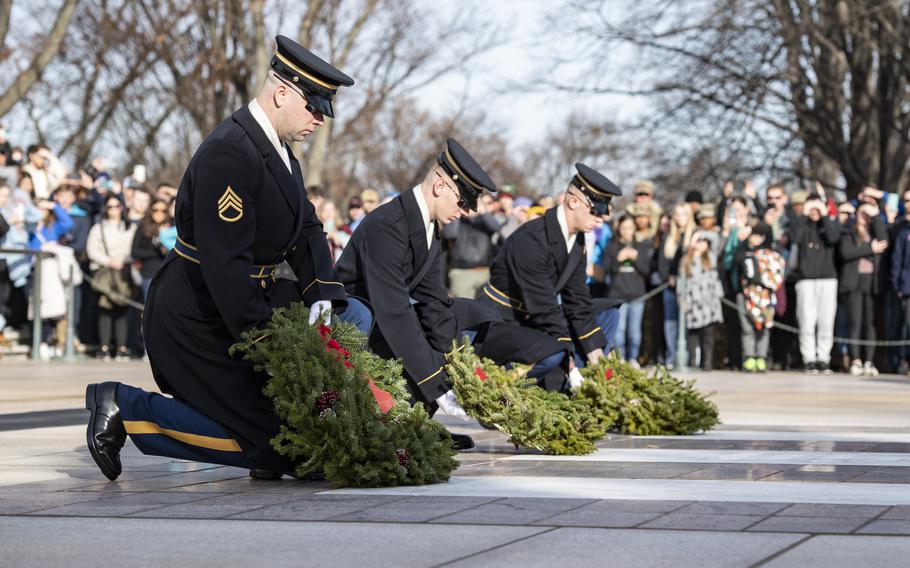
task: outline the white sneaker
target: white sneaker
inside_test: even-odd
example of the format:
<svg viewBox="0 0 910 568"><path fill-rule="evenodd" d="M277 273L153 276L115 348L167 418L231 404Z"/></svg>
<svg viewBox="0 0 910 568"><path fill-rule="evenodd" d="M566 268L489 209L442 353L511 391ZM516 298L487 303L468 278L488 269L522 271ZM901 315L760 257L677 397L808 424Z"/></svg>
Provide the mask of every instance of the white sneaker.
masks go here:
<svg viewBox="0 0 910 568"><path fill-rule="evenodd" d="M641 369L640 365L638 361L639 360L632 360L628 361L628 364L634 369Z"/></svg>
<svg viewBox="0 0 910 568"><path fill-rule="evenodd" d="M872 376L874 377L879 375L879 371L876 368L871 361L866 361L863 366L863 371L866 376Z"/></svg>
<svg viewBox="0 0 910 568"><path fill-rule="evenodd" d="M859 360L853 360L850 366L849 371L852 376L861 376L864 372L864 368L863 363Z"/></svg>

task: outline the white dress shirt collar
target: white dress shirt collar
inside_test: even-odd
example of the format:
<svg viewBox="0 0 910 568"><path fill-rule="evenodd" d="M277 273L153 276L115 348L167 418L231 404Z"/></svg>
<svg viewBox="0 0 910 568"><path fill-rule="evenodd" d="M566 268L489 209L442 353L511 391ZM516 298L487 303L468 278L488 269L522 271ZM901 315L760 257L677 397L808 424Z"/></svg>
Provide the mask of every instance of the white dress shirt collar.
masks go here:
<svg viewBox="0 0 910 568"><path fill-rule="evenodd" d="M276 150L289 171L292 171L289 157L286 149L279 138L277 132L265 112L261 107L256 99L253 99L248 105L249 110L256 121L260 126Z"/></svg>
<svg viewBox="0 0 910 568"><path fill-rule="evenodd" d="M434 235L434 225L430 218L428 207L420 186L418 185L413 190L417 203L421 213L425 228L427 246L428 250L430 249Z"/></svg>
<svg viewBox="0 0 910 568"><path fill-rule="evenodd" d="M576 240L577 234L568 235L569 233L564 205L558 205L556 214L562 235L566 243L567 248L567 252L570 252Z"/></svg>

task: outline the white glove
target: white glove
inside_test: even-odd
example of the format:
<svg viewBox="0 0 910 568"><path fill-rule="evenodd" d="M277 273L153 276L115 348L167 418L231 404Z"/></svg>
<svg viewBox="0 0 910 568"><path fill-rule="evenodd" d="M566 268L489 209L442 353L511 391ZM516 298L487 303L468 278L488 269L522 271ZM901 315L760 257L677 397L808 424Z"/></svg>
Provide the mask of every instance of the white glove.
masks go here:
<svg viewBox="0 0 910 568"><path fill-rule="evenodd" d="M453 390L449 390L444 394L437 398L436 402L441 410L447 415L457 417L467 421L469 418L465 410L457 401L455 394Z"/></svg>
<svg viewBox="0 0 910 568"><path fill-rule="evenodd" d="M567 376L570 388L574 389L580 387L584 380L584 379L577 367L573 367L569 372Z"/></svg>
<svg viewBox="0 0 910 568"><path fill-rule="evenodd" d="M323 324L329 325L331 321L332 305L330 301L321 300L311 304L308 324L313 326L322 314L324 317Z"/></svg>

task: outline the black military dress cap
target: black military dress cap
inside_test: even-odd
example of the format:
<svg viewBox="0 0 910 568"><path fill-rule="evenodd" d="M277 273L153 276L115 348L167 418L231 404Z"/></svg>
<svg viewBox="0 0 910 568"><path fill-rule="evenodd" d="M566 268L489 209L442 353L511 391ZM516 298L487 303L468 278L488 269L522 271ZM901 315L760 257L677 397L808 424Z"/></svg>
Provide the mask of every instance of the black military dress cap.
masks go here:
<svg viewBox="0 0 910 568"><path fill-rule="evenodd" d="M270 67L278 76L302 90L311 108L328 117L334 117L332 99L340 86L353 86L354 80L341 71L309 51L288 37L280 35L276 37L277 49L270 62Z"/></svg>
<svg viewBox="0 0 910 568"><path fill-rule="evenodd" d="M497 190L496 185L485 171L463 147L460 143L449 137L446 144L446 148L437 156L437 162L456 184L461 197L462 209L466 208L472 211L476 211L478 198L485 191L496 194Z"/></svg>
<svg viewBox="0 0 910 568"><path fill-rule="evenodd" d="M620 197L622 193L618 186L606 177L595 170L581 163L576 163L575 166L577 171L576 175L572 177L572 184L581 190L592 202L592 213L596 215L604 215L608 214L611 200L615 197Z"/></svg>

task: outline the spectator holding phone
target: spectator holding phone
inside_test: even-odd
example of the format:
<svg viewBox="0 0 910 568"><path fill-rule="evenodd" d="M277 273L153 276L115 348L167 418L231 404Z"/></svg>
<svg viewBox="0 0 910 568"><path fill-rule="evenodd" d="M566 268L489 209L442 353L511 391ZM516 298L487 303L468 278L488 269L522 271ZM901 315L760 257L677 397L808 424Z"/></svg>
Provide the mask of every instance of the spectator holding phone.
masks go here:
<svg viewBox="0 0 910 568"><path fill-rule="evenodd" d="M833 335L837 302L837 269L835 263L835 256L841 236L840 224L829 216L824 194L815 192L808 195L803 210L803 216L792 220L790 239L795 250L795 263L791 253L790 263L796 277L797 315L800 331L799 339L800 349L806 372L812 374L830 374L830 355L833 343Z"/></svg>
<svg viewBox="0 0 910 568"><path fill-rule="evenodd" d="M857 212L855 222L849 230L844 230L839 245L839 255L842 262L840 270L839 291L845 298L849 324L849 338L875 340L875 312L878 296L884 291L880 276L882 253L888 248L887 231L878 207L871 203L863 203ZM850 373L855 376L861 375L878 376L878 371L873 364L875 345L862 346L862 353L859 345L851 344L849 348L851 361Z"/></svg>

